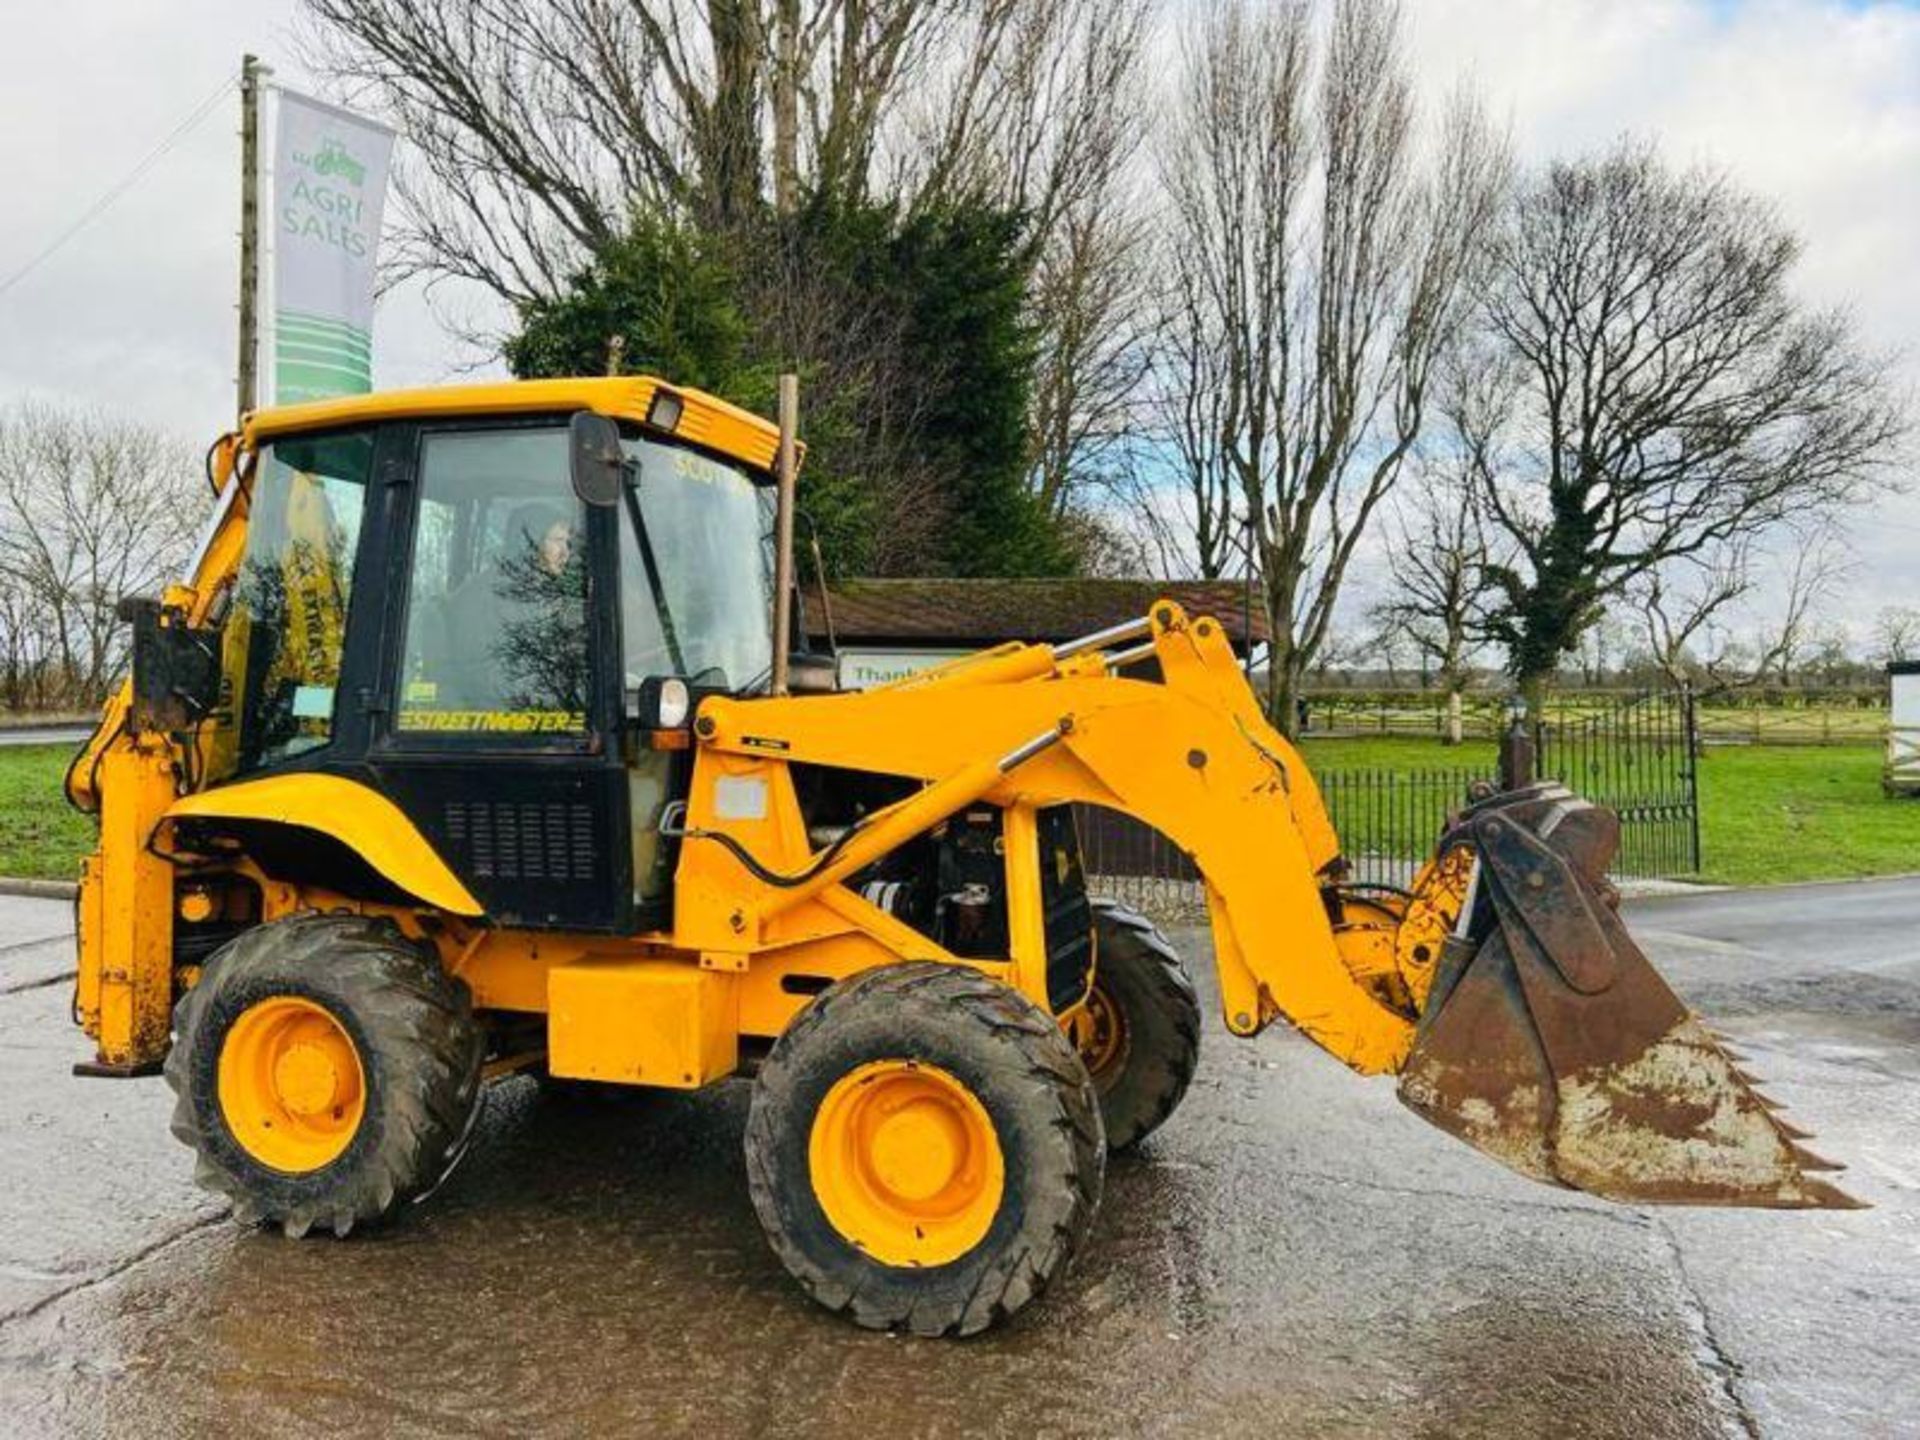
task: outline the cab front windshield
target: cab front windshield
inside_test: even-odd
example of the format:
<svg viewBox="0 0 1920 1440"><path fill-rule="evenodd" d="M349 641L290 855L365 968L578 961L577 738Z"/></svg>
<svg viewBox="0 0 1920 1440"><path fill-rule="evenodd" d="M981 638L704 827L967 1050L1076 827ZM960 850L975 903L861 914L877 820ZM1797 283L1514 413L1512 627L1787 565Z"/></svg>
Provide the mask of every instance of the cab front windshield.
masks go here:
<svg viewBox="0 0 1920 1440"><path fill-rule="evenodd" d="M623 441L632 469L620 531L625 681L630 691L651 676L678 675L696 683L738 691L757 689L771 673L774 491L770 485L756 484L743 469L694 451L632 435Z"/></svg>

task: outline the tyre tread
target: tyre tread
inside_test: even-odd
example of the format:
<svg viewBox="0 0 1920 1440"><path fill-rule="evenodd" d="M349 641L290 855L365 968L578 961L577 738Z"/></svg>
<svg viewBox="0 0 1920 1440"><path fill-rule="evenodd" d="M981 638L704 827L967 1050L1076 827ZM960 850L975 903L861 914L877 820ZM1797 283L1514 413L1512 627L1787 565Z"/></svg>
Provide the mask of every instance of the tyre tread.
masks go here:
<svg viewBox="0 0 1920 1440"><path fill-rule="evenodd" d="M921 1336L967 1335L1001 1322L1038 1297L1064 1269L1098 1212L1105 1148L1097 1094L1074 1048L1050 1016L1004 984L963 966L912 961L863 972L822 992L789 1026L760 1070L746 1132L749 1191L775 1253L816 1303L870 1329L906 1328ZM889 1306L862 1286L839 1284L780 1223L779 1177L773 1168L788 1126L803 1122L792 1111L797 1069L820 1034L870 1013L901 1014L904 1006L934 1006L930 1023L955 1029L970 1027L1006 1053L995 1058L994 1068L1053 1107L1045 1122L1068 1139L1057 1196L1025 1196L1030 1231L983 1267L968 1293L958 1300L931 1291L913 1296L904 1307Z"/></svg>
<svg viewBox="0 0 1920 1440"><path fill-rule="evenodd" d="M463 1154L475 1118L484 1041L466 984L447 974L426 946L407 940L386 917L311 913L274 921L243 933L210 958L199 982L183 996L175 1010L175 1036L164 1073L177 1098L169 1129L196 1152L195 1180L204 1188L228 1198L242 1223L278 1223L286 1234L296 1238L322 1226L338 1236L383 1219L408 1200L423 1198L441 1183ZM330 990L350 997L354 1017L374 1045L414 1060L388 1081L390 1105L379 1139L351 1170L334 1178L337 1191L296 1198L264 1195L261 1180L222 1162L201 1119L205 1098L195 1094L199 1030L221 989L257 980L294 982L324 973Z"/></svg>

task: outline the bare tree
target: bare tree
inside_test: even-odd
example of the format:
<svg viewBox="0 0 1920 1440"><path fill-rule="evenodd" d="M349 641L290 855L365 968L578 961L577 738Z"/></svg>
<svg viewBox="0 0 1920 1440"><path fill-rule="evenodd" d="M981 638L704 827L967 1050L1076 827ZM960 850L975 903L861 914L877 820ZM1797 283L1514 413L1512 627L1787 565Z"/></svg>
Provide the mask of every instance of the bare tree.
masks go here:
<svg viewBox="0 0 1920 1440"><path fill-rule="evenodd" d="M1774 681L1787 684L1805 649L1819 608L1851 568L1852 558L1838 529L1822 516L1809 525L1790 525L1762 552L1757 537L1743 534L1707 552L1679 556L1647 574L1627 590L1628 609L1637 616L1650 661L1668 685L1689 684L1713 690L1736 690ZM1785 579L1785 589L1767 597L1772 603L1765 617L1754 620L1750 640L1740 641L1735 631L1741 611L1751 610L1759 573L1770 570Z"/></svg>
<svg viewBox="0 0 1920 1440"><path fill-rule="evenodd" d="M982 198L1028 215L1034 238L1035 267L1030 297L1037 360L1028 438L1033 488L1048 513L1060 519L1082 502L1099 503L1136 438L1136 397L1146 374L1151 315L1143 293L1147 234L1135 163L1150 112L1142 67L1155 7L1152 0L988 0L972 8L948 44L944 83L929 88L927 104L910 126L896 187L924 204Z"/></svg>
<svg viewBox="0 0 1920 1440"><path fill-rule="evenodd" d="M887 386L898 337L882 333L872 297L837 292L781 224L805 203L856 206L871 199L925 212L952 203L993 203L1026 219L1033 264L1029 319L1034 337L1035 382L1026 433L1031 483L1048 514L1092 533L1111 486L1124 486L1133 406L1144 368L1141 231L1130 175L1148 107L1142 101L1140 63L1155 0L307 0L312 58L358 99L392 120L410 141L395 183L401 201L395 275L424 274L473 281L514 307L561 294L588 260L605 253L637 214L719 236L740 256L741 303L785 355L807 365L814 393L889 393L891 404L911 386ZM862 415L862 453L850 463L884 490L925 491L914 456L890 438L911 434L913 416ZM883 546L917 554L915 516L937 527L939 490L886 500Z"/></svg>
<svg viewBox="0 0 1920 1440"><path fill-rule="evenodd" d="M1880 663L1897 663L1920 658L1920 610L1907 606L1886 606L1877 613L1873 626L1873 658Z"/></svg>
<svg viewBox="0 0 1920 1440"><path fill-rule="evenodd" d="M1105 7L1093 0L517 0L306 0L310 59L365 106L387 116L411 143L395 184L402 203L398 272L468 278L512 304L552 295L637 212L672 217L721 233L746 223L769 192L777 213L790 213L806 195L844 202L1006 192L1034 212L1044 232L1108 181L1095 156L1107 147L1144 32L1147 0Z"/></svg>
<svg viewBox="0 0 1920 1440"><path fill-rule="evenodd" d="M10 633L0 646L10 698L32 698L40 703L93 704L102 698L124 662L125 629L115 610L124 596L155 592L178 572L194 534L181 520L203 488L197 457L189 447L152 429L100 413L75 412L29 401L0 412L0 622Z"/></svg>
<svg viewBox="0 0 1920 1440"><path fill-rule="evenodd" d="M781 207L795 206L803 189L847 200L866 194L881 132L950 29L954 0L391 0L307 0L314 63L395 124L411 142L409 159L395 175L403 210L397 269L473 280L512 304L549 296L638 209L722 230L744 223L769 182Z"/></svg>
<svg viewBox="0 0 1920 1440"><path fill-rule="evenodd" d="M1617 668L1627 648L1629 629L1616 614L1606 610L1584 631L1570 657L1580 684L1587 688L1601 688L1615 677Z"/></svg>
<svg viewBox="0 0 1920 1440"><path fill-rule="evenodd" d="M1788 533L1793 546L1784 597L1768 623L1757 625L1744 667L1725 660L1707 663L1708 680L1717 688L1745 688L1773 681L1783 686L1792 684L1823 626L1820 612L1852 570L1853 559L1835 527L1821 523L1805 534Z"/></svg>
<svg viewBox="0 0 1920 1440"><path fill-rule="evenodd" d="M1463 739L1462 694L1471 677L1471 661L1484 625L1490 556L1486 534L1468 490L1456 475L1429 472L1410 503L1395 503L1387 537L1392 593L1375 610L1377 621L1411 645L1447 699L1445 743L1457 746Z"/></svg>
<svg viewBox="0 0 1920 1440"><path fill-rule="evenodd" d="M1745 536L1706 554L1680 557L1648 573L1628 593L1630 611L1638 617L1650 659L1666 682L1676 687L1691 684L1723 661L1729 637L1723 623L1727 612L1749 594L1753 584L1749 540Z"/></svg>
<svg viewBox="0 0 1920 1440"><path fill-rule="evenodd" d="M0 566L0 708L10 711L46 710L60 703L58 680L46 663L51 629L42 602L21 577Z"/></svg>
<svg viewBox="0 0 1920 1440"><path fill-rule="evenodd" d="M1783 522L1831 513L1882 479L1903 426L1879 362L1861 352L1845 315L1805 311L1787 285L1800 245L1767 207L1707 170L1674 172L1645 144L1623 143L1601 157L1551 165L1525 185L1497 234L1480 308L1486 367L1507 377L1506 408L1465 443L1489 521L1516 547L1516 564L1495 571L1503 596L1492 625L1521 687L1536 704L1549 677L1611 601L1681 563L1712 565Z"/></svg>
<svg viewBox="0 0 1920 1440"><path fill-rule="evenodd" d="M1175 441L1191 496L1203 572L1219 563L1236 514L1252 520L1273 644L1266 705L1279 723L1292 727L1300 683L1327 637L1348 565L1378 506L1394 485L1426 417L1430 381L1455 332L1478 236L1496 212L1505 156L1472 104L1456 103L1439 128L1426 164L1406 69L1398 7L1389 0L1337 0L1323 34L1307 4L1217 0L1193 29L1161 165L1171 205L1167 257Z"/></svg>

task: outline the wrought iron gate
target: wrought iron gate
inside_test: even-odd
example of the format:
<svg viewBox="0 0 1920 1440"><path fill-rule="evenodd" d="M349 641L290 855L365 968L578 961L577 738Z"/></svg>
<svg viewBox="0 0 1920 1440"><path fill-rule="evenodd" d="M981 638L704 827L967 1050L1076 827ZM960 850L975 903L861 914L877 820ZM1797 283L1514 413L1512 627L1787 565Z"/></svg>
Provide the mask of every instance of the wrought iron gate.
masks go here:
<svg viewBox="0 0 1920 1440"><path fill-rule="evenodd" d="M1698 735L1691 691L1656 691L1596 704L1575 697L1551 703L1534 724L1539 775L1561 781L1583 797L1616 810L1622 822L1621 848L1613 868L1616 875L1639 878L1664 878L1698 873L1701 863L1697 765Z"/></svg>

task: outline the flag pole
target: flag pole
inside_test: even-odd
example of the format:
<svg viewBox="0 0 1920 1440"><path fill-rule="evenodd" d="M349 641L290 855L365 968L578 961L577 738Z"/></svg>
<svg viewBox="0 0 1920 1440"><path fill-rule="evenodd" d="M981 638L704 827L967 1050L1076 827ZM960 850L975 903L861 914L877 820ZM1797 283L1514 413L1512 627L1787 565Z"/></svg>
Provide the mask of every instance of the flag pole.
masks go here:
<svg viewBox="0 0 1920 1440"><path fill-rule="evenodd" d="M259 271L259 103L261 67L257 55L244 54L240 87L242 108L241 141L241 215L237 409L241 419L257 406L258 291Z"/></svg>

